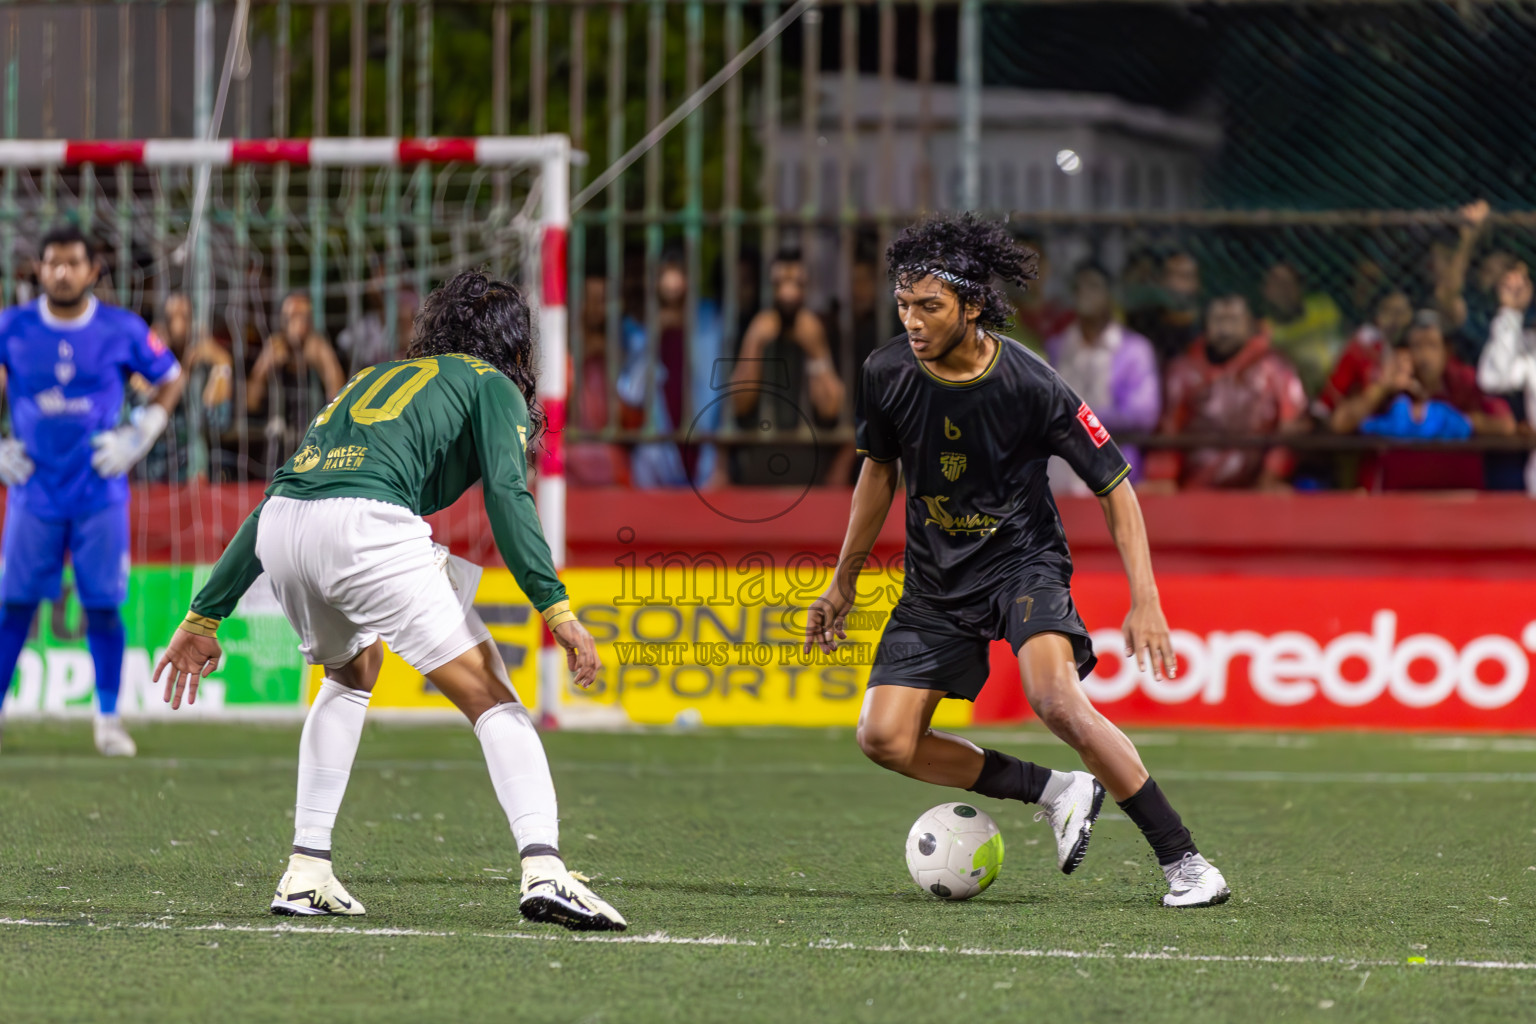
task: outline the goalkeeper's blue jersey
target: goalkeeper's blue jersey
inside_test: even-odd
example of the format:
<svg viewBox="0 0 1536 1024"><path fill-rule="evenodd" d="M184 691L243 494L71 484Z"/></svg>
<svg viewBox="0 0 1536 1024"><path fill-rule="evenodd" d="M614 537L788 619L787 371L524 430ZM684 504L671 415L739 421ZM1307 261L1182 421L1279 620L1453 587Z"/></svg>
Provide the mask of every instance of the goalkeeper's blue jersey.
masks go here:
<svg viewBox="0 0 1536 1024"><path fill-rule="evenodd" d="M60 320L48 311L45 298L0 312L0 364L5 369L13 436L23 443L36 468L28 482L10 490L9 500L40 519L67 520L128 500L127 475L104 479L91 467L92 436L118 426L123 409L125 382L135 372L157 385L174 379L180 371L178 361L144 321L134 313L90 300L86 314L74 320Z"/></svg>

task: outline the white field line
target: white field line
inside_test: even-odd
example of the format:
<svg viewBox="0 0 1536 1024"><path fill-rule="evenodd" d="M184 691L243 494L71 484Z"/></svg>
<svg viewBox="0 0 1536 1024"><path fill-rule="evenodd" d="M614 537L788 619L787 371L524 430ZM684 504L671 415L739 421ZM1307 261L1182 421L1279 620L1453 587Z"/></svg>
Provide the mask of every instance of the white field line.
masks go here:
<svg viewBox="0 0 1536 1024"><path fill-rule="evenodd" d="M1273 965L1334 965L1350 969L1358 967L1427 967L1484 970L1536 970L1536 962L1453 959L1406 958L1401 960L1331 956L1263 954L1257 955L1195 954L1176 951L1128 952L1021 948L999 949L934 945L836 943L829 940L810 943L776 943L716 935L696 937L674 936L662 931L630 935L585 935L562 933L488 933L420 930L405 928L372 928L327 924L228 925L220 923L180 926L159 920L130 925L100 925L93 922L69 922L0 918L0 926L13 927L30 926L76 928L105 931L129 928L204 933L278 934L320 936L411 938L467 938L617 945L669 945L719 947L770 948L792 951L884 953L1110 961L1144 961Z"/></svg>
<svg viewBox="0 0 1536 1024"><path fill-rule="evenodd" d="M1412 772L1160 769L1155 774L1158 779L1199 782L1392 785L1421 784L1536 784L1536 772L1438 771ZM781 763L713 763L682 766L647 765L628 762L556 761L551 764L559 772L593 772L631 776L687 778L744 774L825 776L842 775L873 775L875 767L861 764ZM0 757L0 776L8 769L69 768L99 769L115 772L136 769L174 770L183 768L245 770L268 769L292 772L295 760L289 757L203 758L137 758L132 760L23 755ZM485 771L484 761L476 759L360 759L353 764L356 771L384 770L430 772Z"/></svg>

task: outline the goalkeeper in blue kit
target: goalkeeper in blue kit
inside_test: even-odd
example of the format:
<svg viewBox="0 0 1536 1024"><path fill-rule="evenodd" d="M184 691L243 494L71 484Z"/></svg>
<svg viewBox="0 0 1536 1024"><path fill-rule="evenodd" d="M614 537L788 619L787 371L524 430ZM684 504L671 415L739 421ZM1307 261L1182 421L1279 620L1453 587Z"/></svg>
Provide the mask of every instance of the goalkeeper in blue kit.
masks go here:
<svg viewBox="0 0 1536 1024"><path fill-rule="evenodd" d="M126 642L120 608L126 599L129 567L128 471L151 449L180 398L184 385L177 360L139 315L99 302L92 293L100 268L90 241L75 227L61 227L43 237L40 248L39 281L44 297L0 313L0 370L4 371L13 436L0 440L0 481L7 489L0 596L0 679L8 691L39 603L59 600L66 553L72 561L76 591L85 613L87 642L93 662L97 705L94 733L96 748L107 756L133 756L136 745L122 725L117 705ZM151 399L130 424L121 424L126 380L135 372L153 384Z"/></svg>

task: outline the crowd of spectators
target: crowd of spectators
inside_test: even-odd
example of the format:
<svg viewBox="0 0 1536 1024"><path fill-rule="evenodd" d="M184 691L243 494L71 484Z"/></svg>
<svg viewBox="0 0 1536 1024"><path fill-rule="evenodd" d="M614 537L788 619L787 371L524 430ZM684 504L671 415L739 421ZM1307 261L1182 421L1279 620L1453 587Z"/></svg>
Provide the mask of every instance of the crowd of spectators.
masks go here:
<svg viewBox="0 0 1536 1024"><path fill-rule="evenodd" d="M1040 279L1017 296L1013 338L1044 356L1121 440L1138 486L1148 492L1211 488L1391 490L1536 487L1536 461L1518 444L1425 444L1534 434L1526 410L1536 411L1536 343L1531 272L1511 251L1486 243L1487 203L1465 206L1457 228L1427 245L1417 269L1392 271L1364 257L1340 280L1319 280L1300 260L1274 259L1234 290L1231 269L1194 249L1136 249L1113 271L1094 258L1053 265L1045 241L1024 240L1041 251ZM580 281L569 368L572 401L566 470L577 485L645 488L849 484L860 468L851 440L860 365L901 328L880 304L888 299L873 246L862 240L837 281L813 281L813 268L793 247L777 251L765 267L745 253L736 277L737 312L727 324L720 302L703 294L680 250L626 260L617 295L602 267ZM195 338L191 301L174 290L151 312L156 330L189 373L188 397L140 471L154 481L260 479L292 455L309 423L357 369L406 353L419 296L404 288L366 293L360 314L330 339L307 291L284 296L270 330L242 323L240 345L223 319ZM1050 483L1060 495L1086 491L1065 464L1052 460ZM834 296L827 308L814 308L813 295ZM1375 442L1329 443L1347 435Z"/></svg>
<svg viewBox="0 0 1536 1024"><path fill-rule="evenodd" d="M1533 291L1528 268L1504 248L1482 247L1488 204L1466 206L1454 234L1428 245L1420 272L1394 276L1374 260L1361 258L1346 281L1313 281L1295 260L1274 259L1243 290L1207 288L1194 250L1138 251L1126 259L1118 276L1092 258L1060 270L1042 250L1040 280L1017 298L1014 338L1041 353L1120 438L1139 486L1150 493L1195 489L1451 489L1519 486L1509 467L1524 454L1455 441L1533 433L1523 411L1536 408L1536 328L1527 326ZM589 277L579 338L579 423L589 434L607 429L615 440L580 444L570 464L574 482L645 487L848 483L857 475L857 458L840 433L851 423L860 364L884 339L876 327L882 291L872 255L862 250L846 277L849 309L812 310L808 269L797 252L785 250L768 264L766 300L743 314L730 338L712 301L699 299L691 342L684 312L691 287L678 257L662 258L647 332L643 310L626 311L619 352L608 353L605 279ZM1083 493L1083 484L1057 459L1048 472L1057 493ZM1536 496L1535 456L1525 472L1526 487ZM1376 443L1328 443L1343 435L1370 438ZM648 432L685 440L640 440ZM691 443L694 436L723 438L714 444Z"/></svg>

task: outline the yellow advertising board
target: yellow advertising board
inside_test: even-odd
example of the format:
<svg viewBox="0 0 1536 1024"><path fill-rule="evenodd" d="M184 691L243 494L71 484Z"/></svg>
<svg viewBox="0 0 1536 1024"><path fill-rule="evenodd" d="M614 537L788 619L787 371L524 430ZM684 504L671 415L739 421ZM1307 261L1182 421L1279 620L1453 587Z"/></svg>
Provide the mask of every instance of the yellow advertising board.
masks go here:
<svg viewBox="0 0 1536 1024"><path fill-rule="evenodd" d="M901 584L887 573L868 572L862 577L857 610L850 614L846 639L835 652L802 652L805 610L826 587L829 570L820 563L781 567L763 563L732 567L679 559L669 564L660 559L608 569L572 568L562 572L577 616L595 638L603 666L593 687L582 692L567 683L561 688L561 707L606 706L620 709L638 724L667 724L683 720L709 725L855 726L874 653ZM476 607L497 641L518 694L533 709L538 704L537 667L543 624L505 569L486 569L476 595ZM430 683L392 654L387 654L371 706L375 708L452 710L452 706ZM971 704L955 700L942 702L934 725L955 728L970 723Z"/></svg>

